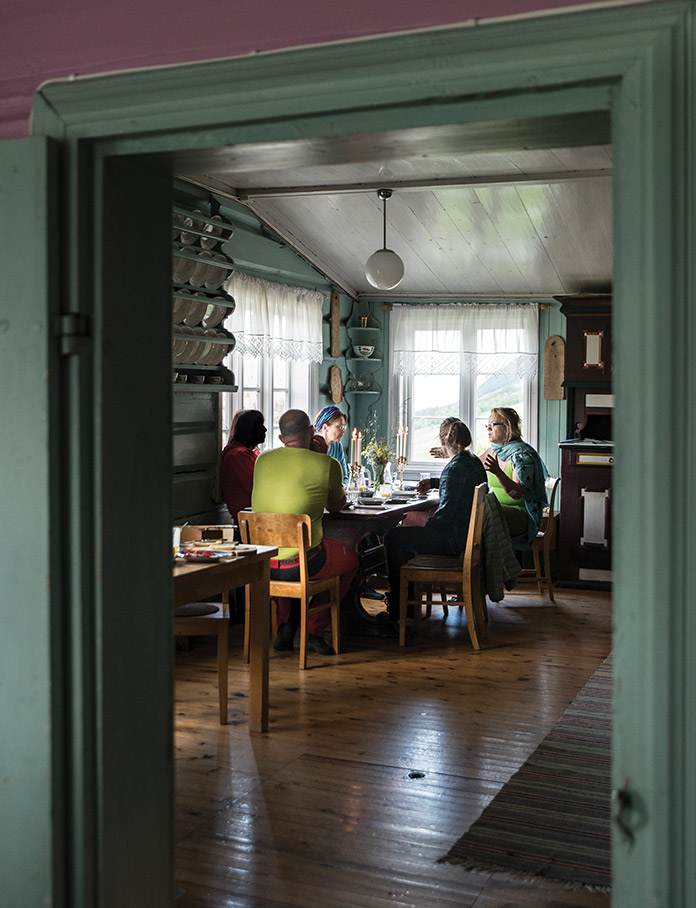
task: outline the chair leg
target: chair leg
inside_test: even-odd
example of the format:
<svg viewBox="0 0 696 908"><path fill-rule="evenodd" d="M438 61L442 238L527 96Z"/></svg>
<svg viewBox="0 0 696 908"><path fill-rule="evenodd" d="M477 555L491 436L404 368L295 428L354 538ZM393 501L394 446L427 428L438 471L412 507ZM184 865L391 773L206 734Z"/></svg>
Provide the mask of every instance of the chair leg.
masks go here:
<svg viewBox="0 0 696 908"><path fill-rule="evenodd" d="M218 686L219 700L219 716L221 725L227 724L228 718L228 649L229 623L226 621L220 621L220 627L218 628L217 651Z"/></svg>
<svg viewBox="0 0 696 908"><path fill-rule="evenodd" d="M308 629L308 614L309 602L305 594L300 601L301 605L300 626L300 657L299 668L304 671L307 667Z"/></svg>
<svg viewBox="0 0 696 908"><path fill-rule="evenodd" d="M472 580L471 588L472 592L473 609L475 617L475 622L480 636L485 639L487 638L487 630L488 616L485 598L485 594L481 587L480 575L478 571Z"/></svg>
<svg viewBox="0 0 696 908"><path fill-rule="evenodd" d="M407 614L408 586L408 582L402 579L401 583L400 596L399 621L399 643L400 647L405 647L406 618Z"/></svg>
<svg viewBox="0 0 696 908"><path fill-rule="evenodd" d="M332 635L332 644L336 654L340 653L341 636L340 635L341 630L340 625L340 582L338 577L336 577L333 593L333 603L331 609Z"/></svg>
<svg viewBox="0 0 696 908"><path fill-rule="evenodd" d="M550 560L551 538L546 539L545 537L543 553L544 561L544 574L549 598L551 602L555 602L554 587L551 575Z"/></svg>
<svg viewBox="0 0 696 908"><path fill-rule="evenodd" d="M250 589L249 585L245 585L245 605L244 628L244 633L243 656L244 663L248 664L250 660Z"/></svg>
<svg viewBox="0 0 696 908"><path fill-rule="evenodd" d="M539 595L543 597L544 593L542 571L539 556L539 550L538 545L532 545L532 550L534 565L537 587L538 587Z"/></svg>
<svg viewBox="0 0 696 908"><path fill-rule="evenodd" d="M440 593L442 604L444 618L447 618L449 614L449 610L447 602L447 597L446 588L444 585L440 587Z"/></svg>
<svg viewBox="0 0 696 908"><path fill-rule="evenodd" d="M478 637L474 612L473 597L473 590L463 590L463 597L467 623L472 646L475 651L479 651L481 647Z"/></svg>

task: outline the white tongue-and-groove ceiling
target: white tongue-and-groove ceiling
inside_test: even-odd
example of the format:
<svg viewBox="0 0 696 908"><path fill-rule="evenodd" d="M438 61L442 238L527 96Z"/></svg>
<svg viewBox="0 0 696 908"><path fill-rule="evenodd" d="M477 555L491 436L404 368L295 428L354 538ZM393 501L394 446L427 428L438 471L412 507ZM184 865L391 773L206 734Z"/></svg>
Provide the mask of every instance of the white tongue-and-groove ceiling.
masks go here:
<svg viewBox="0 0 696 908"><path fill-rule="evenodd" d="M583 114L560 118L455 125L333 138L238 146L181 154L174 161L176 175L241 200L277 233L351 295L390 298L521 298L610 291L612 275L612 163L608 115ZM401 256L406 267L402 283L392 291L374 291L364 275L365 260L382 245L382 204L376 192L381 186L394 192L387 204L387 245Z"/></svg>

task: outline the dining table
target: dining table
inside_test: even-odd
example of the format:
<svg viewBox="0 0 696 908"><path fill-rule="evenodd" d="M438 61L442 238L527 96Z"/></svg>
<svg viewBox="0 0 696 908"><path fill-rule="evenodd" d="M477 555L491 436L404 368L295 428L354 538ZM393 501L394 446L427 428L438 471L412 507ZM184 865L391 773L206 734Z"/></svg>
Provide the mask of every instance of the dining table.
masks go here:
<svg viewBox="0 0 696 908"><path fill-rule="evenodd" d="M176 560L174 568L174 608L246 585L250 592L249 633L249 732L265 732L268 728L270 612L269 600L270 559L278 554L278 548L270 546L257 546L256 551L217 559L213 563L207 562Z"/></svg>
<svg viewBox="0 0 696 908"><path fill-rule="evenodd" d="M358 554L360 566L352 587L351 594L342 604L342 627L348 633L374 635L379 633L376 619L366 611L361 602L360 593L368 576L384 566L384 555L381 540L388 530L401 524L409 514L424 512L424 516L435 511L439 503L439 497L436 490L425 496L405 494L401 496L397 490L389 500L369 499L351 504L340 511L323 515L323 532L325 537L339 541L349 546Z"/></svg>

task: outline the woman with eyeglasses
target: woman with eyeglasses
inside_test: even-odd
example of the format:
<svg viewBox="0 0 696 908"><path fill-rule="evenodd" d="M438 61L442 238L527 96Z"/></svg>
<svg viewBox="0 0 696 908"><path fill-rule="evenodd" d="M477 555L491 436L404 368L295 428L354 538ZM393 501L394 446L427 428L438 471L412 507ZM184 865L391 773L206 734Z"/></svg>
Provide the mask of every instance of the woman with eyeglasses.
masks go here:
<svg viewBox="0 0 696 908"><path fill-rule="evenodd" d="M486 428L490 445L480 458L488 474L488 485L500 502L510 533L513 547L520 549L528 548L541 526L544 508L547 504L545 481L549 473L538 452L530 445L522 440L520 417L514 409L506 407L492 408Z"/></svg>
<svg viewBox="0 0 696 908"><path fill-rule="evenodd" d="M328 447L328 455L337 460L341 466L344 486L348 483L349 473L342 441L346 428L346 416L335 406L326 406L317 415L314 422L315 433L324 439Z"/></svg>

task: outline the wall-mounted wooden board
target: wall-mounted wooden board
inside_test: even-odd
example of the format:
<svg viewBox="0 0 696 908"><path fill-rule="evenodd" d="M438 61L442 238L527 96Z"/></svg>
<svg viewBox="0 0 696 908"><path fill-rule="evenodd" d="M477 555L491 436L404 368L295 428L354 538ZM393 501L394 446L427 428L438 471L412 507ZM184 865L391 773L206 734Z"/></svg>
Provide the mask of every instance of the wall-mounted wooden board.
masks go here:
<svg viewBox="0 0 696 908"><path fill-rule="evenodd" d="M330 370L330 386L332 401L336 404L342 403L343 397L343 381L340 367L333 365Z"/></svg>
<svg viewBox="0 0 696 908"><path fill-rule="evenodd" d="M565 391L563 387L565 368L565 343L562 337L558 335L553 335L546 340L544 348L544 400L561 400L565 398Z"/></svg>
<svg viewBox="0 0 696 908"><path fill-rule="evenodd" d="M334 358L340 356L340 296L338 290L334 290L331 295L330 306L330 356Z"/></svg>

